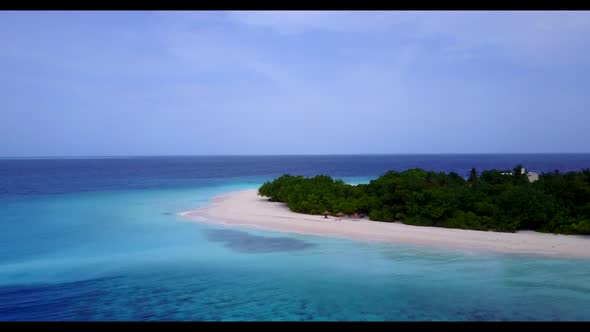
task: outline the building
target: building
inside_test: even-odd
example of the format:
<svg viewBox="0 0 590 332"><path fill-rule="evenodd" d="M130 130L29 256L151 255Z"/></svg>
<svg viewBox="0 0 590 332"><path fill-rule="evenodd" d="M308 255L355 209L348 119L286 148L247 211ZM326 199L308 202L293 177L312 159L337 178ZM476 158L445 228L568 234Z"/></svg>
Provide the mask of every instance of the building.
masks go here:
<svg viewBox="0 0 590 332"><path fill-rule="evenodd" d="M529 181L530 182L534 182L538 180L539 178L539 174L534 172L530 172L526 173L526 169L523 167L522 167L520 172L522 173L520 174L526 174ZM507 175L511 176L513 173L509 171L508 171L500 173L503 175Z"/></svg>
<svg viewBox="0 0 590 332"><path fill-rule="evenodd" d="M527 174L529 182L534 182L538 180L539 178L539 174L534 172L530 172Z"/></svg>

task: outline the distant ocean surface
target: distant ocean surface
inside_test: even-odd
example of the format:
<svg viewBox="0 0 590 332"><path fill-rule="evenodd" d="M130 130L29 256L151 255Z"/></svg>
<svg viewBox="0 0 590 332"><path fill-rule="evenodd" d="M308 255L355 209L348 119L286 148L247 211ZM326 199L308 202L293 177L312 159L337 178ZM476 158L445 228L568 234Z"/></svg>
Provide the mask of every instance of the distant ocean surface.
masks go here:
<svg viewBox="0 0 590 332"><path fill-rule="evenodd" d="M438 171L455 171L464 177L472 166L480 170L494 168L507 169L521 163L532 172L579 170L590 167L590 154L553 154L491 155L369 155L345 156L164 157L26 159L0 158L0 321L200 320L243 321L416 321L590 320L590 260L560 259L428 249L416 246L395 245L271 232L241 228L227 228L182 220L175 213L206 205L213 196L236 190L256 188L264 182L286 173L306 176L325 174L353 183L367 182L389 170L403 170L417 167Z"/></svg>

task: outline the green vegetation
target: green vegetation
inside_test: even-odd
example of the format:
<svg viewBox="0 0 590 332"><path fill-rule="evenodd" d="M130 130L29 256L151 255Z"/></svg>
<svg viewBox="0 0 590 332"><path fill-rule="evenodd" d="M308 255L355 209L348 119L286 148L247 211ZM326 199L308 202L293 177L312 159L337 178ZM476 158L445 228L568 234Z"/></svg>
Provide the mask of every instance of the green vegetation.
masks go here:
<svg viewBox="0 0 590 332"><path fill-rule="evenodd" d="M556 171L540 174L538 181L529 182L527 174L521 172L520 164L511 171L487 170L478 175L476 169L472 169L464 178L453 172L447 174L417 169L412 169L401 172L390 171L369 183L353 186L324 175L307 178L300 176L284 175L259 187L259 195L269 197L270 201L286 202L292 211L309 214L322 214L326 211L350 214L367 214L371 220L389 222L400 221L406 224L455 228L512 232L522 229L569 234L590 234L590 169L579 172L560 173Z"/></svg>

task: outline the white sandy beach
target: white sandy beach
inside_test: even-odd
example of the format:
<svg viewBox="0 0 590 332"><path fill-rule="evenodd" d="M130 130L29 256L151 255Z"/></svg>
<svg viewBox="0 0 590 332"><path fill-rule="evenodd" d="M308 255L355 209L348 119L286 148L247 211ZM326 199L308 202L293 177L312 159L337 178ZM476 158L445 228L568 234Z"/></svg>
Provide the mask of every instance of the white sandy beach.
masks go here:
<svg viewBox="0 0 590 332"><path fill-rule="evenodd" d="M515 233L506 233L414 226L395 223L376 222L365 219L342 218L342 221L332 217L326 219L322 216L308 215L291 212L284 203L269 202L266 198L257 195L257 190L246 190L215 197L210 205L204 208L180 213L181 216L189 220L260 228L274 231L335 237L357 240L382 241L394 243L458 249L471 252L486 251L506 253L531 254L547 256L582 258L590 258L590 236L561 235L547 234L530 231L523 231Z"/></svg>

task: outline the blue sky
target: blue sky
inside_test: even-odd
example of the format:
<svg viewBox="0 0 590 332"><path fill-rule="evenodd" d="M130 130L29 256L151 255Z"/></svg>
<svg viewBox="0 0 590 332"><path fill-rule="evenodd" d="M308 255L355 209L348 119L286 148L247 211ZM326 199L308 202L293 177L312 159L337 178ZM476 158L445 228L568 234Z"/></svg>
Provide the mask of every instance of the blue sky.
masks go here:
<svg viewBox="0 0 590 332"><path fill-rule="evenodd" d="M171 155L216 154L273 154L590 152L590 12L468 12L285 12L170 12L18 12L0 11L0 156Z"/></svg>

